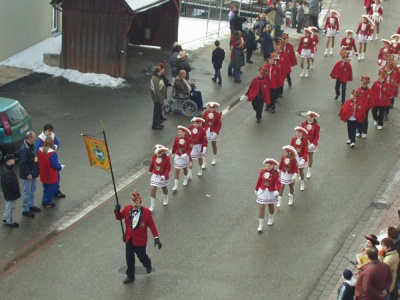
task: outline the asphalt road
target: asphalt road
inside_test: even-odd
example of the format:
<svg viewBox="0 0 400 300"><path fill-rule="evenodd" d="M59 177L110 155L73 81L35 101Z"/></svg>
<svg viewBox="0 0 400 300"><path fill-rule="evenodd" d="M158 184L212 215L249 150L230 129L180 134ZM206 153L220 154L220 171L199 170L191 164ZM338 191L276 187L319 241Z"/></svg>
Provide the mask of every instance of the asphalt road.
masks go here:
<svg viewBox="0 0 400 300"><path fill-rule="evenodd" d="M165 299L306 299L340 247L344 239L370 203L386 174L398 159L399 123L398 108L393 109L383 131L376 131L371 122L367 139L359 141L355 149L350 149L345 143L347 136L346 125L337 118L341 103L334 100L334 82L328 75L333 65L339 58L338 54L326 58L322 56L324 40L322 36L315 67L307 79L298 77L300 71L298 67L293 70L293 88L285 88L284 98L280 100L275 114L264 113L262 124L255 124L255 115L250 103L239 103L224 118L217 166L208 166L200 179L196 174L188 186L171 195L168 207L157 204L154 216L164 247L160 250L154 248L151 239L147 248L155 270L149 276L137 263L137 280L132 286L122 286L125 271L124 250L119 225L113 215L114 201L113 197L82 220L44 245L28 262L21 264L0 282L0 289L7 299L55 299L124 298ZM109 173L89 167L80 133L99 133L101 118L105 123L115 175L118 179L135 167L139 172L147 167L140 164L148 159L156 143L168 144L172 142L178 124L188 125L189 120L181 115L170 115L163 132L151 132L151 105L148 93L148 76L140 71L159 59L152 52L147 61L134 59L131 64L137 63L139 71L130 73L131 86L121 89L84 87L52 77L18 90L2 91L8 96L19 99L33 116L35 130L40 133L42 124L51 121L61 142L60 160L67 165L62 174L62 189L67 195L66 200L59 200L55 209L41 213L34 220L22 218L20 229L0 228L1 243L0 254L3 260L62 217L76 212L80 205L110 183ZM279 159L282 154L281 147L289 143L295 126L304 120L300 113L309 110L319 111L321 128L320 150L315 156L313 177L306 181L306 191L300 192L296 186L294 207L288 207L286 196L273 224L258 235L257 205L254 198L254 187L264 157ZM258 53L254 55L255 64L244 68L242 85L236 85L225 76L222 88L211 83L210 48L198 50L193 56L193 76L207 101L218 101L226 105L239 97L263 61ZM374 60L381 43L373 42L369 47L366 62L353 61L354 80L348 86L348 93L358 86L361 75L368 75L374 80L378 71ZM356 27L358 20L349 21L356 10L361 16L362 7L353 7L345 1L338 1L333 8L341 12L341 32ZM119 193L122 204L128 204L130 190L137 188L145 199L144 204L149 205L149 175L145 174ZM395 11L386 10L387 14L381 35L390 35L395 27ZM384 6L394 5L387 1Z"/></svg>

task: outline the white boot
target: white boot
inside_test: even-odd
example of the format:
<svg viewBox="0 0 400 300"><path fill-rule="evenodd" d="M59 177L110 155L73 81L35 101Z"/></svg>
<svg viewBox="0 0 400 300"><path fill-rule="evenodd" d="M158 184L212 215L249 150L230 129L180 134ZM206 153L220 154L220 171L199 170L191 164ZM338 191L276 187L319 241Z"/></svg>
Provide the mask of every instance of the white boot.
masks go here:
<svg viewBox="0 0 400 300"><path fill-rule="evenodd" d="M155 205L155 201L156 199L152 197L151 198L151 204L149 210L152 211L154 210Z"/></svg>
<svg viewBox="0 0 400 300"><path fill-rule="evenodd" d="M304 180L301 180L300 183L300 190L303 191L305 189Z"/></svg>
<svg viewBox="0 0 400 300"><path fill-rule="evenodd" d="M203 163L201 167L202 169L206 169L206 158L203 158Z"/></svg>
<svg viewBox="0 0 400 300"><path fill-rule="evenodd" d="M305 77L308 77L309 75L308 70L306 70L305 73Z"/></svg>
<svg viewBox="0 0 400 300"><path fill-rule="evenodd" d="M311 61L311 67L309 68L314 69L314 63L315 62Z"/></svg>
<svg viewBox="0 0 400 300"><path fill-rule="evenodd" d="M273 225L274 221L274 214L269 214L269 219L267 224L270 226L271 225Z"/></svg>
<svg viewBox="0 0 400 300"><path fill-rule="evenodd" d="M212 165L216 165L217 161L217 155L214 155L212 161Z"/></svg>
<svg viewBox="0 0 400 300"><path fill-rule="evenodd" d="M363 54L363 53L360 52L358 56L358 61L360 61Z"/></svg>
<svg viewBox="0 0 400 300"><path fill-rule="evenodd" d="M259 219L259 221L258 232L262 232L263 231L263 227L264 219Z"/></svg>
<svg viewBox="0 0 400 300"><path fill-rule="evenodd" d="M378 38L378 34L375 35L375 40L379 39Z"/></svg>
<svg viewBox="0 0 400 300"><path fill-rule="evenodd" d="M188 176L184 176L183 183L184 186L186 186L188 182Z"/></svg>
<svg viewBox="0 0 400 300"><path fill-rule="evenodd" d="M363 61L365 58L365 52L363 52L361 58Z"/></svg>
<svg viewBox="0 0 400 300"><path fill-rule="evenodd" d="M288 204L289 206L293 205L293 194L289 194L288 197L289 195L289 199Z"/></svg>
<svg viewBox="0 0 400 300"><path fill-rule="evenodd" d="M192 169L188 169L188 175L187 176L188 180L192 180Z"/></svg>
<svg viewBox="0 0 400 300"><path fill-rule="evenodd" d="M178 186L179 180L177 179L175 179L174 182L175 183L173 188L172 189L173 191L177 191L178 190Z"/></svg>
<svg viewBox="0 0 400 300"><path fill-rule="evenodd" d="M324 56L327 56L328 52L328 48L327 47L324 53Z"/></svg>
<svg viewBox="0 0 400 300"><path fill-rule="evenodd" d="M304 74L305 72L303 68L302 71L300 75L300 77L304 77Z"/></svg>
<svg viewBox="0 0 400 300"><path fill-rule="evenodd" d="M311 178L311 167L308 167L307 174L306 173L306 178Z"/></svg>
<svg viewBox="0 0 400 300"><path fill-rule="evenodd" d="M198 176L202 176L202 169L201 167L198 171Z"/></svg>
<svg viewBox="0 0 400 300"><path fill-rule="evenodd" d="M164 195L164 199L163 204L164 206L168 205L169 199L168 200L168 195Z"/></svg>
<svg viewBox="0 0 400 300"><path fill-rule="evenodd" d="M330 53L328 54L333 55L333 47L332 49L331 47L330 52Z"/></svg>
<svg viewBox="0 0 400 300"><path fill-rule="evenodd" d="M277 207L279 208L281 205L281 201L282 197L280 196L278 196L278 200Z"/></svg>

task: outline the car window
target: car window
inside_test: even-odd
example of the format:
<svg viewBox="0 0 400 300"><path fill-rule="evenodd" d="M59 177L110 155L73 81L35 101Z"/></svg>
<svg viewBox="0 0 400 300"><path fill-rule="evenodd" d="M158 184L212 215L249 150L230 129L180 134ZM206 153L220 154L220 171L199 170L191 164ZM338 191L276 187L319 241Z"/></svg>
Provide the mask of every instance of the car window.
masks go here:
<svg viewBox="0 0 400 300"><path fill-rule="evenodd" d="M28 115L28 113L21 104L17 104L9 110L7 111L6 112L7 117L9 122L11 126L13 126L23 121Z"/></svg>

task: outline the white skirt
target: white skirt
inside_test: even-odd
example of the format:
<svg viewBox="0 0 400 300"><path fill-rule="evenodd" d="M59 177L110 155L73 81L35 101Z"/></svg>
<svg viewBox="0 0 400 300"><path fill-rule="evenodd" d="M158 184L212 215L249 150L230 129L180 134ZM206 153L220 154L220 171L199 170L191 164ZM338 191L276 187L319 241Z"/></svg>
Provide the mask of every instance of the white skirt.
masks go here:
<svg viewBox="0 0 400 300"><path fill-rule="evenodd" d="M304 168L308 166L308 161L305 161L305 162L301 164L300 161L301 163L302 158L298 157L296 157L297 163L297 167L300 168Z"/></svg>
<svg viewBox="0 0 400 300"><path fill-rule="evenodd" d="M196 159L205 157L207 153L201 152L202 144L195 144L192 149L191 154L192 159Z"/></svg>
<svg viewBox="0 0 400 300"><path fill-rule="evenodd" d="M368 36L366 35L359 34L357 37L358 42L363 43L368 43L370 40Z"/></svg>
<svg viewBox="0 0 400 300"><path fill-rule="evenodd" d="M160 187L164 187L168 185L169 181L169 178L168 180L164 179L159 175L155 174L152 174L151 177L150 184L151 186Z"/></svg>
<svg viewBox="0 0 400 300"><path fill-rule="evenodd" d="M302 49L300 57L301 56L303 58L311 58L311 49Z"/></svg>
<svg viewBox="0 0 400 300"><path fill-rule="evenodd" d="M330 37L334 37L338 34L337 33L336 29L328 29L326 32L326 36Z"/></svg>
<svg viewBox="0 0 400 300"><path fill-rule="evenodd" d="M285 185L289 185L290 184L295 183L295 180L292 180L292 177L295 175L292 173L285 173L287 172L283 173L282 171L280 178L281 183Z"/></svg>
<svg viewBox="0 0 400 300"><path fill-rule="evenodd" d="M349 59L353 59L354 57L354 51L352 50L348 50Z"/></svg>
<svg viewBox="0 0 400 300"><path fill-rule="evenodd" d="M316 146L313 148L308 147L308 152L314 153L318 151L318 146Z"/></svg>
<svg viewBox="0 0 400 300"><path fill-rule="evenodd" d="M260 187L257 192L256 198L256 202L260 204L273 204L278 202L278 197L275 197L274 192L275 191L271 192L267 190L269 189L262 190Z"/></svg>
<svg viewBox="0 0 400 300"><path fill-rule="evenodd" d="M212 138L214 134L214 132L212 132L211 133L210 128L208 128L206 134L207 140L210 141L218 141L219 139L219 133L218 135L217 133L215 138Z"/></svg>
<svg viewBox="0 0 400 300"><path fill-rule="evenodd" d="M186 168L192 165L191 160L190 162L189 156L184 157L180 156L179 156L175 154L174 161L174 167L177 169L181 169Z"/></svg>
<svg viewBox="0 0 400 300"><path fill-rule="evenodd" d="M376 23L381 23L383 21L383 17L377 13L374 13L372 16L372 20Z"/></svg>

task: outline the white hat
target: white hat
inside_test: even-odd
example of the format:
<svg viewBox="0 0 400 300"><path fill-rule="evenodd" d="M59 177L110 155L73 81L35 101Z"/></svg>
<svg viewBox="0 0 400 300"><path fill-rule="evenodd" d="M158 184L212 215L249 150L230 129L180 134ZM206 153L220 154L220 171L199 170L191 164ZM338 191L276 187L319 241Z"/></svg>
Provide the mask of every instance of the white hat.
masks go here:
<svg viewBox="0 0 400 300"><path fill-rule="evenodd" d="M263 164L267 164L268 163L274 165L278 165L278 162L275 160L271 158L266 158L263 162Z"/></svg>
<svg viewBox="0 0 400 300"><path fill-rule="evenodd" d="M177 128L179 129L177 130L181 130L185 132L187 136L188 135L191 135L191 133L189 129L183 126L179 125Z"/></svg>
<svg viewBox="0 0 400 300"><path fill-rule="evenodd" d="M304 128L300 126L297 126L293 129L296 131L300 131L306 134L308 134L308 131Z"/></svg>
<svg viewBox="0 0 400 300"><path fill-rule="evenodd" d="M285 150L292 152L296 157L298 155L296 150L293 146L289 145L285 145L287 146L283 146L282 149Z"/></svg>
<svg viewBox="0 0 400 300"><path fill-rule="evenodd" d="M391 45L392 44L391 41L390 41L386 39L381 39L381 43L382 42L386 44Z"/></svg>
<svg viewBox="0 0 400 300"><path fill-rule="evenodd" d="M156 148L154 152L156 154L158 154L162 152L166 152L165 153L169 151L169 149L162 145L158 144L154 146L156 147L154 148Z"/></svg>
<svg viewBox="0 0 400 300"><path fill-rule="evenodd" d="M209 102L205 105L210 108L220 107L220 104L216 102Z"/></svg>
<svg viewBox="0 0 400 300"><path fill-rule="evenodd" d="M203 118L197 117L193 117L191 120L191 122L199 122L197 123L201 122L205 123L205 120Z"/></svg>
<svg viewBox="0 0 400 300"><path fill-rule="evenodd" d="M346 34L349 33L354 34L354 31L350 30L346 30L345 32Z"/></svg>
<svg viewBox="0 0 400 300"><path fill-rule="evenodd" d="M321 116L315 112L311 111L309 111L305 114L308 116L315 117L313 118L318 118Z"/></svg>
<svg viewBox="0 0 400 300"><path fill-rule="evenodd" d="M398 33L394 34L390 37L393 39L397 38L395 37L400 38L400 34L396 34Z"/></svg>

